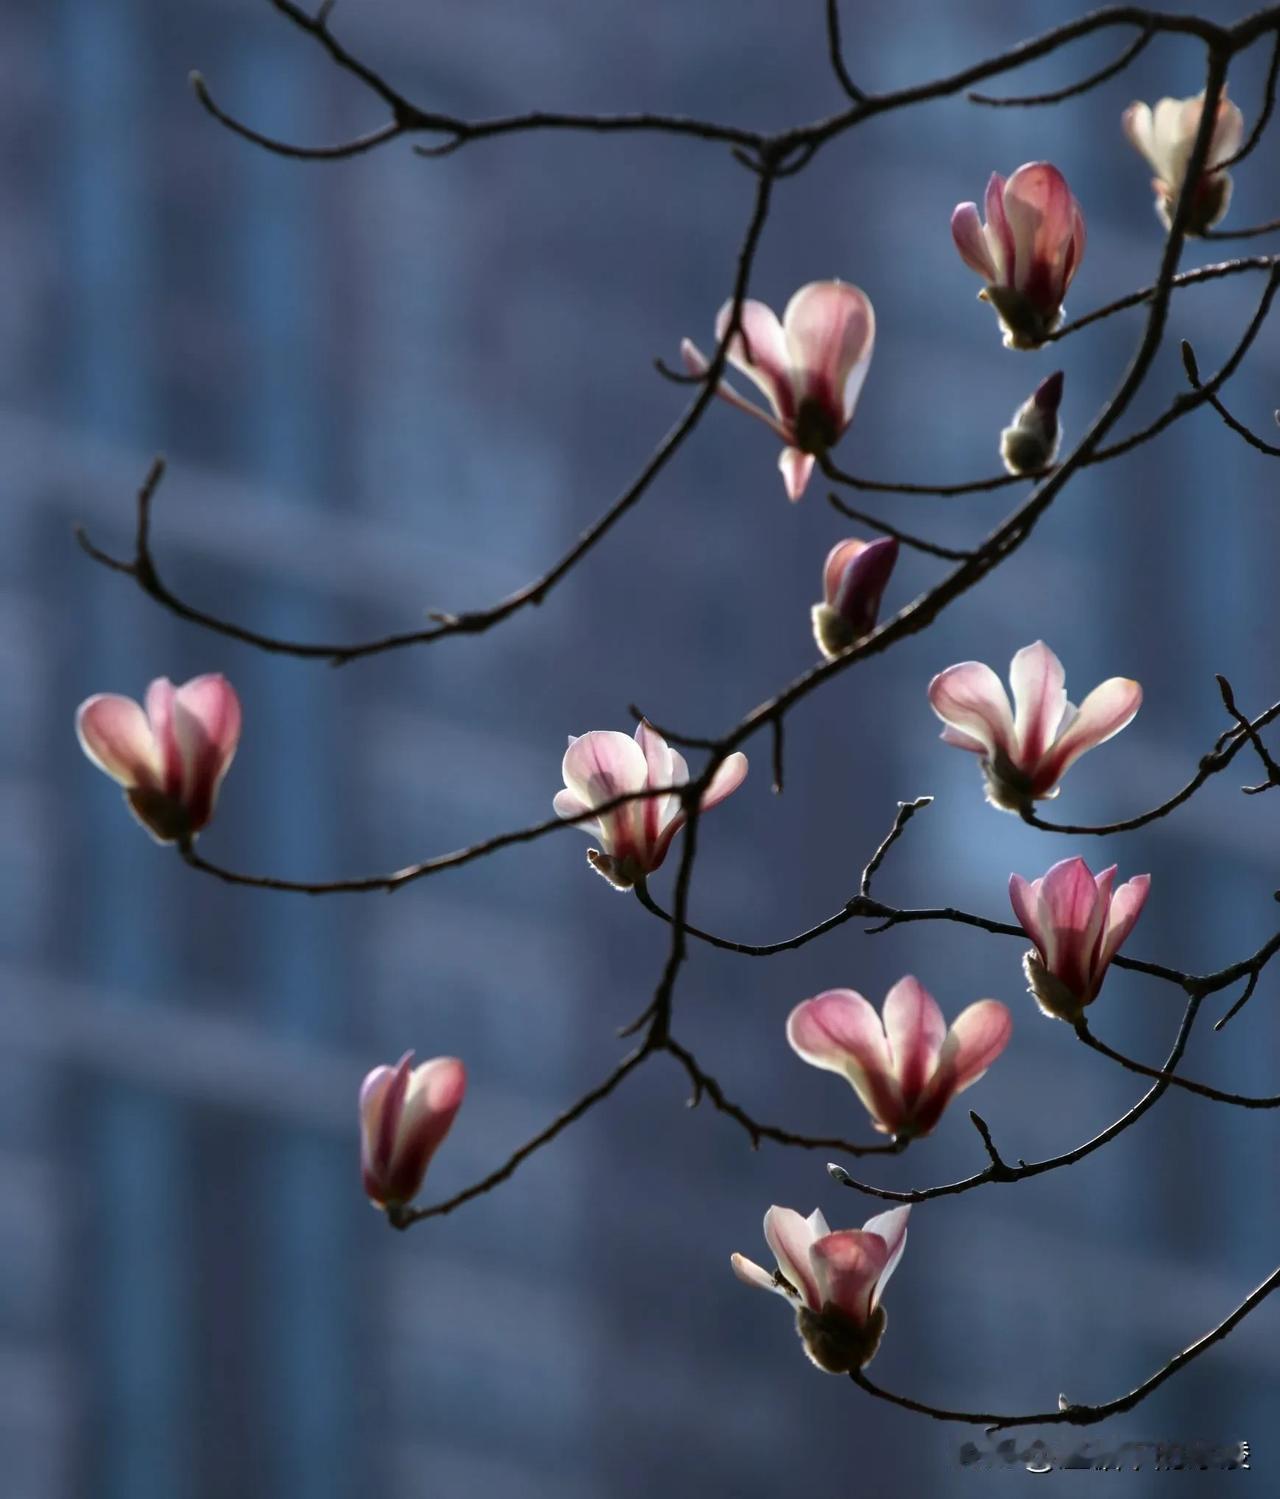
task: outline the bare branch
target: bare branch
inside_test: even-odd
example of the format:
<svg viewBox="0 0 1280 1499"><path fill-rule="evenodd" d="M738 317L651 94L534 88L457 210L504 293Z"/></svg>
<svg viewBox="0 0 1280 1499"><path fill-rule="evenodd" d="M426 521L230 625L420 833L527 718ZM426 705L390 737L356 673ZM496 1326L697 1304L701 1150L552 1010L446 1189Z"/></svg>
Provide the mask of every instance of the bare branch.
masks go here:
<svg viewBox="0 0 1280 1499"><path fill-rule="evenodd" d="M995 97L972 91L967 95L971 102L997 108L1041 106L1055 104L1087 92L1125 70L1147 46L1155 33L1153 23L1147 21L1131 44L1111 63L1077 83L1045 93L1003 97Z"/></svg>
<svg viewBox="0 0 1280 1499"><path fill-rule="evenodd" d="M1061 1396L1057 1409L1032 1414L978 1413L942 1408L889 1392L871 1382L862 1371L854 1371L850 1376L854 1383L873 1397L939 1420L982 1425L993 1431L1026 1425L1062 1424L1079 1426L1092 1425L1134 1408L1158 1387L1210 1348L1221 1341L1280 1285L1279 1267L1211 1331L1172 1358L1158 1371L1126 1394L1104 1404L1088 1405L1069 1403Z"/></svg>

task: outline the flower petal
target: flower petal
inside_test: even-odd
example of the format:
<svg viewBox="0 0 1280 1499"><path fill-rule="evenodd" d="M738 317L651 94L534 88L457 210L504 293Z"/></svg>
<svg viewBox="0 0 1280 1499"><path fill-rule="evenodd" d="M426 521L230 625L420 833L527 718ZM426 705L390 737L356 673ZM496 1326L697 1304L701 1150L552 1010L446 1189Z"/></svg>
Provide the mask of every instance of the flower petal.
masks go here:
<svg viewBox="0 0 1280 1499"><path fill-rule="evenodd" d="M993 172L989 179L984 198L985 224L984 231L993 265L996 271L995 284L1012 285L1015 269L1015 243L1006 215L1004 201L1006 181L1000 174Z"/></svg>
<svg viewBox="0 0 1280 1499"><path fill-rule="evenodd" d="M1155 170L1159 171L1159 164L1156 158L1153 125L1152 111L1148 105L1142 102L1134 102L1123 113L1121 119L1123 132L1134 147L1142 154Z"/></svg>
<svg viewBox="0 0 1280 1499"><path fill-rule="evenodd" d="M1099 965L1103 967L1110 963L1131 932L1144 906L1150 892L1150 875L1144 874L1133 877L1116 890L1111 901L1107 925L1100 952Z"/></svg>
<svg viewBox="0 0 1280 1499"><path fill-rule="evenodd" d="M726 758L718 768L702 797L700 805L702 810L707 810L719 804L741 785L747 775L748 763L746 755L741 752L734 752Z"/></svg>
<svg viewBox="0 0 1280 1499"><path fill-rule="evenodd" d="M731 1256L731 1267L739 1280L751 1286L786 1296L786 1290L776 1282L774 1275L738 1252Z"/></svg>
<svg viewBox="0 0 1280 1499"><path fill-rule="evenodd" d="M1048 162L1035 162L1021 165L1009 178L1002 200L1015 248L1013 286L1025 293L1042 311L1058 308L1066 289L1066 262L1076 236L1077 206L1064 177L1058 169Z"/></svg>
<svg viewBox="0 0 1280 1499"><path fill-rule="evenodd" d="M949 1095L953 1096L975 1083L1007 1046L1012 1032L1012 1015L1005 1005L993 999L984 999L971 1004L956 1017L945 1039L939 1064L939 1072L950 1075Z"/></svg>
<svg viewBox="0 0 1280 1499"><path fill-rule="evenodd" d="M740 319L742 332L734 334L727 349L728 361L751 380L768 399L777 417L785 423L793 422L796 410L790 375L787 343L782 326L772 309L758 301L747 299L742 304ZM718 342L724 339L732 315L733 303L731 299L723 304L716 318L716 337Z"/></svg>
<svg viewBox="0 0 1280 1499"><path fill-rule="evenodd" d="M1018 762L1031 772L1040 760L1060 727L1066 705L1065 676L1061 661L1042 640L1015 653L1010 668L1010 680L1015 708L1014 730Z"/></svg>
<svg viewBox="0 0 1280 1499"><path fill-rule="evenodd" d="M1015 914L1023 929L1045 958L1045 944L1050 940L1049 935L1041 930L1039 896L1041 880L1030 882L1020 875L1013 872L1009 880L1009 896Z"/></svg>
<svg viewBox="0 0 1280 1499"><path fill-rule="evenodd" d="M1082 858L1074 857L1060 861L1047 872L1039 886L1039 924L1050 947L1040 949L1046 967L1083 1001L1092 996L1096 959L1107 913L1098 892L1095 879Z"/></svg>
<svg viewBox="0 0 1280 1499"><path fill-rule="evenodd" d="M189 680L174 692L171 708L173 736L183 767L183 795L190 831L196 832L206 825L212 815L221 783L235 755L241 731L242 716L238 696L222 674L209 674Z"/></svg>
<svg viewBox="0 0 1280 1499"><path fill-rule="evenodd" d="M788 498L793 502L799 501L802 497L811 476L815 462L814 455L803 452L798 448L787 446L779 456L778 465L784 479L784 484Z"/></svg>
<svg viewBox="0 0 1280 1499"><path fill-rule="evenodd" d="M863 1232L877 1235L885 1241L887 1252L886 1262L878 1280L872 1302L873 1309L879 1302L890 1278L900 1261L906 1245L908 1222L912 1205L905 1204L873 1217L863 1225Z"/></svg>
<svg viewBox="0 0 1280 1499"><path fill-rule="evenodd" d="M76 731L81 748L91 762L126 789L137 787L158 789L161 772L159 757L149 722L141 706L133 700L116 694L97 694L81 703L76 715Z"/></svg>
<svg viewBox="0 0 1280 1499"><path fill-rule="evenodd" d="M844 1075L874 1119L886 1129L892 1130L902 1119L902 1100L893 1072L893 1059L882 1023L873 1006L859 993L844 988L826 991L797 1005L787 1020L787 1039L800 1058L821 1069Z"/></svg>
<svg viewBox="0 0 1280 1499"><path fill-rule="evenodd" d="M1086 696L1067 728L1050 748L1043 760L1035 777L1034 795L1043 796L1055 787L1066 771L1081 755L1117 734L1133 719L1142 703L1142 687L1134 680L1116 677L1103 682Z"/></svg>
<svg viewBox="0 0 1280 1499"><path fill-rule="evenodd" d="M1002 754L1012 760L1014 756L1013 719L1006 692L995 672L987 665L977 662L964 662L947 668L932 679L928 689L929 700L934 712L952 729L980 743L988 756Z"/></svg>
<svg viewBox="0 0 1280 1499"><path fill-rule="evenodd" d="M820 1304L831 1302L860 1325L866 1324L872 1310L877 1283L883 1278L888 1258L888 1249L884 1239L877 1234L854 1230L844 1230L829 1234L813 1244L809 1252L813 1273L818 1283Z"/></svg>
<svg viewBox="0 0 1280 1499"><path fill-rule="evenodd" d="M812 1238L807 1221L795 1210L774 1205L767 1211L764 1221L764 1234L783 1274L800 1293L808 1306L815 1311L820 1310L822 1303L817 1282L810 1264L809 1251Z"/></svg>
<svg viewBox="0 0 1280 1499"><path fill-rule="evenodd" d="M976 204L971 201L957 206L952 215L950 227L954 243L966 265L982 277L987 284L997 283L1000 278Z"/></svg>
<svg viewBox="0 0 1280 1499"><path fill-rule="evenodd" d="M934 998L916 978L906 975L890 989L883 1007L883 1022L892 1060L892 1066L905 1106L909 1110L923 1091L934 1070L947 1033L946 1022Z"/></svg>
<svg viewBox="0 0 1280 1499"><path fill-rule="evenodd" d="M874 349L875 321L873 306L861 288L836 280L811 283L799 289L788 302L782 321L796 406L806 398L817 403L840 429L850 420Z"/></svg>

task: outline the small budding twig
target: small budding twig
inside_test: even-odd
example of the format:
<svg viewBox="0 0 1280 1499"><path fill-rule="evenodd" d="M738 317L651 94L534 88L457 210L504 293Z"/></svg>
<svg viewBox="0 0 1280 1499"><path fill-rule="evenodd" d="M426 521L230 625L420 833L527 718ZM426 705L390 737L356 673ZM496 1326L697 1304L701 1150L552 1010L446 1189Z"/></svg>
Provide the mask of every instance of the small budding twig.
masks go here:
<svg viewBox="0 0 1280 1499"><path fill-rule="evenodd" d="M1232 414L1216 394L1206 393L1205 398L1210 406L1217 412L1227 426L1239 435L1251 446L1269 456L1280 457L1280 447L1266 442ZM1199 375L1198 364L1192 345L1184 339L1181 344L1181 352L1188 381L1196 391L1204 392Z"/></svg>

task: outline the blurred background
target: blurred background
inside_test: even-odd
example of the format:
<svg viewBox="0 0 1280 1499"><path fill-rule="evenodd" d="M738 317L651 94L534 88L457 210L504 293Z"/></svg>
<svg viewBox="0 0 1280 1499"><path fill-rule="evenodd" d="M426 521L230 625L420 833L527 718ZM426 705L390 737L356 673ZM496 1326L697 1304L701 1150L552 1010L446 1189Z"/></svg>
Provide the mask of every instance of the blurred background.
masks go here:
<svg viewBox="0 0 1280 1499"><path fill-rule="evenodd" d="M858 530L827 507L821 482L788 506L767 432L720 404L634 512L543 604L500 630L343 667L263 655L181 623L75 549L71 524L126 552L136 490L156 450L170 457L153 539L164 576L187 598L273 634L341 641L416 627L426 610L483 606L540 573L631 479L687 397L651 372L689 334L709 349L753 187L724 147L659 137L512 136L427 163L402 143L336 166L282 162L231 136L198 109L185 80L198 66L223 104L262 129L303 143L337 140L382 123L380 109L262 0L0 2L0 462L3 888L0 904L0 1441L5 1499L426 1496L775 1495L783 1484L980 1493L993 1481L958 1464L968 1432L879 1405L805 1362L785 1308L731 1278L730 1251L766 1259L760 1217L774 1201L856 1228L876 1207L828 1180L822 1152L756 1151L660 1057L495 1193L405 1236L390 1233L359 1191L355 1096L365 1071L407 1050L464 1057L472 1087L423 1198L445 1197L481 1176L613 1067L666 954L667 931L589 871L577 830L385 896L312 899L223 888L150 843L74 745L72 712L83 696L223 669L244 701L245 738L201 851L236 868L314 879L386 870L549 815L567 732L631 727L629 702L690 733L718 733L815 659L808 617L828 547ZM763 739L744 788L704 823L693 918L743 941L784 937L840 907L902 798L936 794L879 876L882 899L1008 915L1005 882L1075 853L1155 882L1130 952L1204 972L1251 952L1275 927L1277 801L1237 794L1258 769L1245 755L1174 818L1105 843L1051 838L985 806L974 759L941 746L924 687L935 670L972 656L997 666L1039 636L1062 655L1074 699L1111 674L1139 677L1147 700L1132 728L1072 770L1052 816L1086 823L1134 814L1179 787L1225 724L1212 673L1227 672L1249 712L1277 697L1277 469L1201 411L1125 461L1080 476L1017 557L927 632L809 697L788 721L786 794L773 797ZM1115 386L1142 324L1132 311L1036 356L1008 353L948 235L950 209L1026 159L1053 158L1086 208L1090 243L1067 308L1076 315L1153 279L1161 246L1146 166L1119 132L1125 104L1201 88L1199 46L1163 38L1121 77L1057 110L989 111L957 98L870 122L779 188L751 290L778 309L802 282L836 275L862 285L878 308L878 350L839 462L864 476L950 482L994 471L999 430L1041 377L1062 364L1068 442ZM1110 1148L1070 1170L917 1208L874 1378L938 1404L1030 1408L1115 1397L1221 1319L1276 1264L1275 1119L1172 1095ZM472 117L532 108L679 111L772 129L838 109L817 3L370 2L338 6L335 31L418 102ZM914 971L951 1015L982 994L1008 1002L1017 1020L1007 1054L968 1097L1012 1160L1068 1150L1126 1110L1143 1088L1034 1010L1012 941L943 926L865 937L854 923L803 951L755 961L695 947L679 984L676 1031L744 1107L800 1131L871 1136L851 1090L792 1055L782 1025L798 999L843 984L874 999ZM1276 1308L1268 1306L1144 1406L1080 1438L1250 1440L1261 1471L1275 1467ZM928 79L1064 20L1060 4L906 4L844 8L848 66L872 90ZM1191 338L1208 372L1231 350L1262 289L1256 275L1182 293L1134 426L1185 388L1176 339ZM1211 1001L1187 1070L1244 1092L1277 1090L1275 974L1220 1036ZM1115 971L1093 1015L1099 1035L1154 1062L1167 1053L1182 1005L1166 985ZM863 1172L885 1186L931 1185L986 1163L960 1106L930 1139ZM955 500L886 496L880 513L950 544L970 545L1004 513L1009 493ZM1227 393L1234 412L1266 434L1280 395L1280 348L1272 325ZM1127 43L1115 32L994 84L1017 93L1083 78ZM1277 214L1275 133L1238 172L1228 228ZM1251 124L1260 109L1265 47L1233 65L1230 89ZM886 604L897 609L944 566L905 553ZM1238 249L1191 244L1186 266Z"/></svg>

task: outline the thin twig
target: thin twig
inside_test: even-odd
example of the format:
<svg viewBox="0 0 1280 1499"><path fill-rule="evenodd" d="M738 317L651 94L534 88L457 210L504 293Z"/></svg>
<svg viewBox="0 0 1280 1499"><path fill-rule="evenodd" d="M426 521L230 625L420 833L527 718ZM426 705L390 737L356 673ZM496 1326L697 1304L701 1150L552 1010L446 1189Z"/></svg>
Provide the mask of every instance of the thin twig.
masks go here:
<svg viewBox="0 0 1280 1499"><path fill-rule="evenodd" d="M1100 1405L1074 1404L1061 1397L1057 1408L1050 1411L1028 1414L959 1411L935 1406L890 1392L872 1383L862 1371L853 1371L849 1377L867 1394L906 1409L944 1421L982 1425L993 1431L1034 1424L1092 1425L1134 1408L1158 1387L1211 1347L1226 1338L1233 1328L1280 1286L1279 1267L1216 1327L1172 1358L1154 1374L1124 1395Z"/></svg>
<svg viewBox="0 0 1280 1499"><path fill-rule="evenodd" d="M1217 747L1202 758L1195 774L1182 788L1161 804L1133 817L1102 825L1064 824L1043 820L1030 809L1024 809L1020 814L1024 822L1040 830L1076 836L1108 836L1116 833L1135 830L1166 816L1185 802L1214 775L1225 769L1242 747L1252 741L1246 730L1237 729L1230 732L1225 742L1220 739ZM1280 702L1276 702L1252 721L1245 720L1246 727L1255 733L1280 715ZM1218 677L1220 685L1226 679Z"/></svg>
<svg viewBox="0 0 1280 1499"><path fill-rule="evenodd" d="M1219 415L1227 426L1238 434L1251 446L1269 456L1280 457L1280 447L1266 442L1232 414L1216 394L1207 392L1206 401ZM1197 360L1192 345L1184 339L1181 346L1185 371L1189 382L1195 390L1203 392L1204 388L1200 380Z"/></svg>
<svg viewBox="0 0 1280 1499"><path fill-rule="evenodd" d="M852 101L859 104L865 101L866 95L853 81L844 62L838 6L838 0L826 0L826 24L828 49L831 66L841 87Z"/></svg>
<svg viewBox="0 0 1280 1499"><path fill-rule="evenodd" d="M1155 33L1154 25L1148 20L1131 44L1111 63L1077 83L1045 93L1000 97L970 91L967 96L971 102L995 108L1030 107L1056 104L1089 91L1125 70L1148 45Z"/></svg>
<svg viewBox="0 0 1280 1499"><path fill-rule="evenodd" d="M652 1051L652 1047L641 1045L635 1049L596 1087L588 1092L542 1131L517 1149L501 1166L478 1182L441 1202L421 1208L404 1208L388 1212L388 1220L396 1229L404 1229L425 1220L446 1215L477 1197L490 1191L512 1176L524 1160L552 1141L568 1127L611 1093Z"/></svg>

